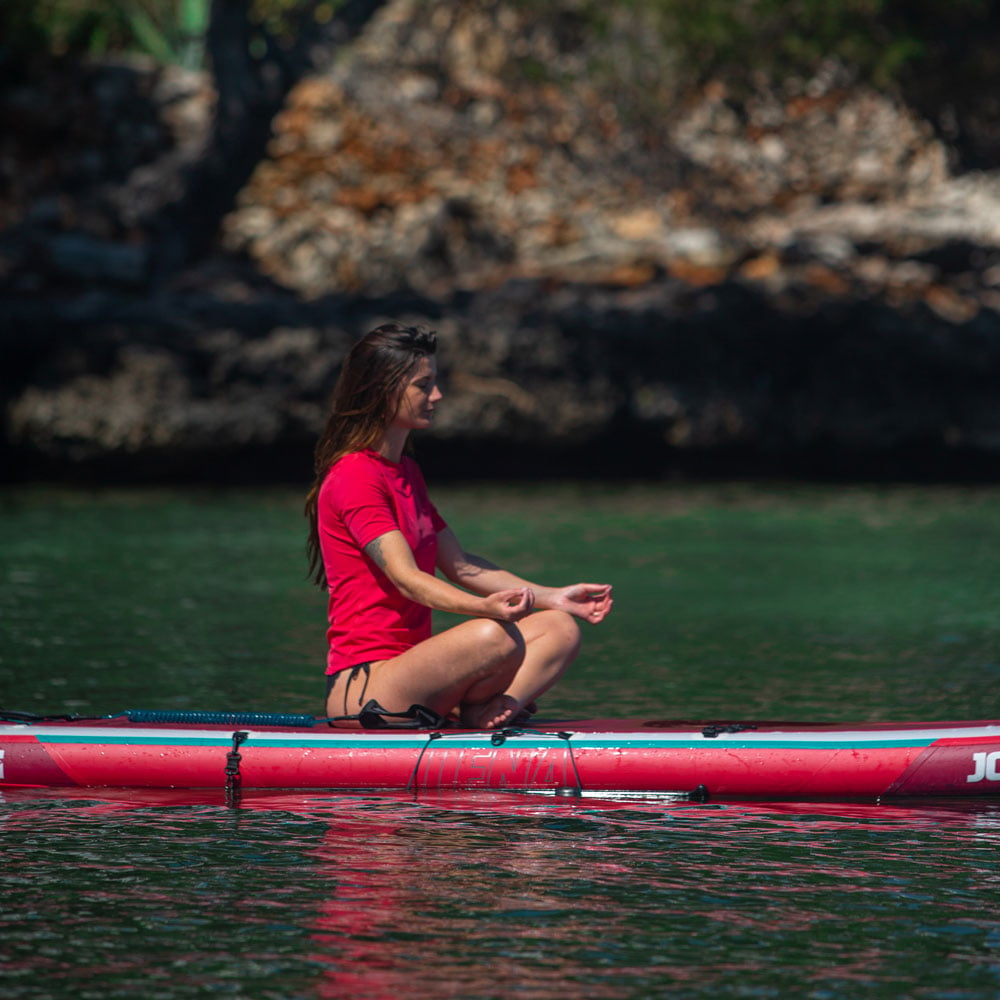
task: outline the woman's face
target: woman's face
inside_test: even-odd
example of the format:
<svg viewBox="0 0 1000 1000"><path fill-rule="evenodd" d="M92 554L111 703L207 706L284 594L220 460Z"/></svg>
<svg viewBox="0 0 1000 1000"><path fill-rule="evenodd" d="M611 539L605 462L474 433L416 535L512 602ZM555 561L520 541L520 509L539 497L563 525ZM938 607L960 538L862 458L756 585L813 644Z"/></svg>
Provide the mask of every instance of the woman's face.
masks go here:
<svg viewBox="0 0 1000 1000"><path fill-rule="evenodd" d="M395 415L390 425L408 430L425 429L432 423L435 404L443 397L437 385L437 371L436 360L432 357L420 357L404 381Z"/></svg>

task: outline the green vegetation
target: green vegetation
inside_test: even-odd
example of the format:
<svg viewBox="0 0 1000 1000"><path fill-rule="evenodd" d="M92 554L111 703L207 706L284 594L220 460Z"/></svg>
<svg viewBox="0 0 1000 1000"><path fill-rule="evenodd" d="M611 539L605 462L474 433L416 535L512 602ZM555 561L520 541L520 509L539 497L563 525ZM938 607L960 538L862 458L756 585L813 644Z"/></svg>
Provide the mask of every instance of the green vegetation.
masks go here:
<svg viewBox="0 0 1000 1000"><path fill-rule="evenodd" d="M810 77L832 60L878 86L893 84L910 75L968 60L956 58L992 31L991 0L615 0L554 0L541 6L530 0L510 0L553 29L565 47L590 54L588 71L600 62L601 75L619 73L619 81L644 87L671 74L692 85L717 77L736 87L757 82ZM212 0L5 0L0 7L0 64L34 53L106 55L119 52L141 52L161 61L197 67L203 61ZM323 23L333 17L340 0L247 0L247 19L273 39L291 41L305 17Z"/></svg>
<svg viewBox="0 0 1000 1000"><path fill-rule="evenodd" d="M764 81L811 78L826 63L835 62L878 87L903 81L908 75L952 64L992 23L990 0L619 0L611 5L604 0L561 0L538 15L562 27L561 35L588 36L583 45L612 58L601 61L630 77L647 81L666 68L690 85L721 78L736 88ZM537 9L531 0L519 0L524 8Z"/></svg>
<svg viewBox="0 0 1000 1000"><path fill-rule="evenodd" d="M770 78L812 74L826 59L835 59L884 84L895 77L906 63L924 53L924 41L904 24L892 25L891 0L717 0L656 0L666 32L678 41L689 69L699 76L723 75L750 78L757 76Z"/></svg>
<svg viewBox="0 0 1000 1000"><path fill-rule="evenodd" d="M120 52L139 52L165 63L178 63L192 68L201 64L211 0L7 0L0 11L0 60L5 62L39 52L61 55L83 53L97 57Z"/></svg>
<svg viewBox="0 0 1000 1000"><path fill-rule="evenodd" d="M97 58L119 53L139 53L161 62L196 68L203 64L212 0L5 0L0 7L0 66L39 54L59 56L82 53ZM248 20L279 40L291 40L302 17L312 17L320 24L332 18L339 0L301 2L297 0L251 0L246 4Z"/></svg>

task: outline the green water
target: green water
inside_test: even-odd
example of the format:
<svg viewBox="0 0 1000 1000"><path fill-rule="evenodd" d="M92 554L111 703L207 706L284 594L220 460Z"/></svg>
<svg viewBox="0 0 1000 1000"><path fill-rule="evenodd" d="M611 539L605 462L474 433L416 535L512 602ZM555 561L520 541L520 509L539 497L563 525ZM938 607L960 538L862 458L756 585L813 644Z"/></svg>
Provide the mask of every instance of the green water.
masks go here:
<svg viewBox="0 0 1000 1000"><path fill-rule="evenodd" d="M228 809L215 793L7 791L0 795L0 995L9 1000L75 997L177 998L491 997L902 997L995 1000L1000 994L1000 803L901 806L731 805L549 799L519 795L246 795L241 809ZM1000 490L759 487L560 487L434 490L436 501L467 545L546 583L584 579L615 584L616 608L606 624L587 631L580 662L543 705L543 714L832 720L987 718L1000 717ZM320 711L324 601L305 584L299 497L283 491L90 493L21 489L0 493L0 706L38 712L108 713L132 707Z"/></svg>
<svg viewBox="0 0 1000 1000"><path fill-rule="evenodd" d="M705 488L559 486L517 491L491 488L438 490L434 496L466 546L542 582L607 581L615 585L616 607L606 624L587 630L581 661L546 703L546 712L577 714L794 717L810 720L994 717L1000 714L1000 491L820 489L736 486ZM34 711L110 712L126 708L246 708L288 711L321 711L324 609L322 596L305 582L300 499L289 492L66 493L21 490L0 494L0 705Z"/></svg>

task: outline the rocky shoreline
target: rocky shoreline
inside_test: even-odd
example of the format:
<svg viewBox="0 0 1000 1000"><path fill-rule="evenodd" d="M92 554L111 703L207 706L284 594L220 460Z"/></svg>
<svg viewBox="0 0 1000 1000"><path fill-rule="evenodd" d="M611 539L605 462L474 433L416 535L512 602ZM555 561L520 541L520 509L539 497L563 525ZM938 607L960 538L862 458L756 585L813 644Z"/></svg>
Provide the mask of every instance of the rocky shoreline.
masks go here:
<svg viewBox="0 0 1000 1000"><path fill-rule="evenodd" d="M509 81L510 54L495 42L496 17L512 19L505 37L517 38L518 8L495 5L490 23L462 4L397 2L387 4L347 55L298 83L275 120L268 152L240 193L211 252L162 281L149 273L156 242L143 225L142 206L169 200L175 164L191 162L210 127L213 97L207 79L152 67L90 67L76 113L108 126L55 139L60 95L27 89L7 97L2 116L22 115L20 131L1 150L12 196L0 204L0 321L3 479L72 478L126 481L307 479L311 448L340 359L351 339L385 317L428 323L439 331L447 397L434 435L420 443L426 462L450 475L771 475L993 480L1000 471L1000 172L958 173L947 145L900 99L846 84L834 73L789 92L736 101L717 85L678 102L655 135L630 127L619 108L592 87Z"/></svg>

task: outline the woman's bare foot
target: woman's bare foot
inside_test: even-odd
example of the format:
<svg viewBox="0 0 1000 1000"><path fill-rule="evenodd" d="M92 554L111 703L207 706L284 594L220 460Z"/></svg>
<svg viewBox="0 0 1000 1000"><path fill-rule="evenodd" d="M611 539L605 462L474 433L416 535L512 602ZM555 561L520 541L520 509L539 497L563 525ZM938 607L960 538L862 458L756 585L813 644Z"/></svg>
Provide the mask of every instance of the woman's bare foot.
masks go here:
<svg viewBox="0 0 1000 1000"><path fill-rule="evenodd" d="M516 699L506 694L499 694L485 702L472 704L462 704L461 709L461 718L462 724L469 728L477 729L493 729L501 727L513 721L520 710L520 706Z"/></svg>
<svg viewBox="0 0 1000 1000"><path fill-rule="evenodd" d="M536 702L530 701L520 708L514 717L513 722L519 725L524 725L531 721L532 716L538 711L538 706Z"/></svg>

